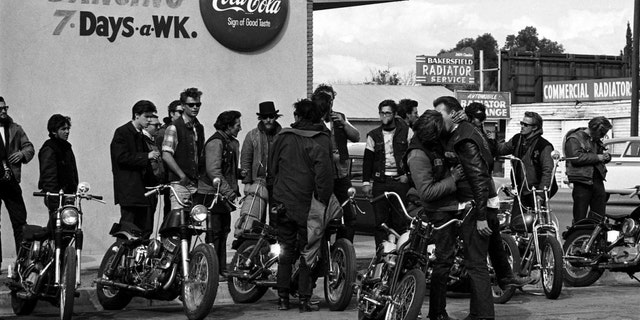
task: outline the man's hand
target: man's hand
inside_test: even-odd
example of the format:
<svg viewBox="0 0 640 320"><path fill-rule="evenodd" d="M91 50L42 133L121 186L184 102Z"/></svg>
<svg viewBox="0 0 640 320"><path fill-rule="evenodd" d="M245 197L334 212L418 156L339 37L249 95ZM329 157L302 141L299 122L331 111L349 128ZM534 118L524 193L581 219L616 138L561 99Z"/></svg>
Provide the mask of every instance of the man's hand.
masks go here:
<svg viewBox="0 0 640 320"><path fill-rule="evenodd" d="M191 180L185 175L184 175L180 177L179 184L186 187L187 186L190 184Z"/></svg>
<svg viewBox="0 0 640 320"><path fill-rule="evenodd" d="M607 163L611 161L611 154L607 152L603 153L603 159L604 157L603 162L606 163Z"/></svg>
<svg viewBox="0 0 640 320"><path fill-rule="evenodd" d="M339 114L335 112L331 112L330 115L331 119L334 123L336 122L341 125L344 125L344 120Z"/></svg>
<svg viewBox="0 0 640 320"><path fill-rule="evenodd" d="M364 185L362 188L362 190L366 197L371 198L372 196L372 190L371 185Z"/></svg>
<svg viewBox="0 0 640 320"><path fill-rule="evenodd" d="M23 159L23 155L22 152L18 151L10 155L8 158L9 163L13 164L17 164L18 163Z"/></svg>
<svg viewBox="0 0 640 320"><path fill-rule="evenodd" d="M160 157L160 152L158 151L152 151L148 153L148 159L153 160L158 160Z"/></svg>
<svg viewBox="0 0 640 320"><path fill-rule="evenodd" d="M464 172L463 168L461 164L459 164L452 168L451 169L451 174L454 179L456 182L461 180L464 179Z"/></svg>
<svg viewBox="0 0 640 320"><path fill-rule="evenodd" d="M460 123L467 120L468 119L467 116L464 111L460 110L460 111L455 112L452 117L453 122L456 123Z"/></svg>
<svg viewBox="0 0 640 320"><path fill-rule="evenodd" d="M406 183L404 184L408 183L408 178L406 174L404 175L402 175L395 178L395 180L401 183Z"/></svg>
<svg viewBox="0 0 640 320"><path fill-rule="evenodd" d="M492 230L490 229L486 220L477 220L476 225L477 223L477 229L480 235L485 236L489 236L492 234Z"/></svg>
<svg viewBox="0 0 640 320"><path fill-rule="evenodd" d="M253 186L249 183L248 183L244 185L243 193L245 196L250 193L251 193L251 186Z"/></svg>

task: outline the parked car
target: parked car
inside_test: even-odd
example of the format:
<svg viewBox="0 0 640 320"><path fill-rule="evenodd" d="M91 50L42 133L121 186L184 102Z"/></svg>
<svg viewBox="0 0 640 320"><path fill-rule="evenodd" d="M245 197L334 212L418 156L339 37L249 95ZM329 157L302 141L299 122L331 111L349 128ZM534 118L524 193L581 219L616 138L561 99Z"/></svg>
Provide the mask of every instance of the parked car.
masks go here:
<svg viewBox="0 0 640 320"><path fill-rule="evenodd" d="M640 184L640 137L629 137L625 138L617 138L605 140L604 144L608 151L612 157L611 161L606 166L608 170L606 180L604 183L605 189L608 194L630 194L635 191L635 186Z"/></svg>

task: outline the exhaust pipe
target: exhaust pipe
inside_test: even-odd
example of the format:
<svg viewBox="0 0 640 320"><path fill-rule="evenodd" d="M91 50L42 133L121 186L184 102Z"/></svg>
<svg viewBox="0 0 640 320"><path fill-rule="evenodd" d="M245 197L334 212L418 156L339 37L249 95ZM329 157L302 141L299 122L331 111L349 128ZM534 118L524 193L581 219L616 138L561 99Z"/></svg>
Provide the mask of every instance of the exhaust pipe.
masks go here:
<svg viewBox="0 0 640 320"><path fill-rule="evenodd" d="M93 282L104 286L109 286L133 291L137 291L142 293L146 293L149 291L140 287L112 281L113 280L103 279L97 279Z"/></svg>

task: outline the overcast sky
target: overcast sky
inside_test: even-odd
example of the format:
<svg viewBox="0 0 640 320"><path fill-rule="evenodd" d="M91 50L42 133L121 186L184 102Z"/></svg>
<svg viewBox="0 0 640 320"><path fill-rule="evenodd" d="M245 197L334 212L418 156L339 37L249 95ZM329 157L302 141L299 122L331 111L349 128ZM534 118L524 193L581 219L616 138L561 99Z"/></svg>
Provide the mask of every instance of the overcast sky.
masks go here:
<svg viewBox="0 0 640 320"><path fill-rule="evenodd" d="M627 22L633 23L633 0L474 0L410 0L398 2L319 11L314 11L314 82L347 83L360 83L371 78L371 70L390 68L402 75L415 69L415 55L436 55L440 50L453 48L459 40L489 33L497 40L499 47L504 46L506 35L515 34L527 26L536 26L540 38L546 37L563 45L566 53L606 55L618 55L624 47Z"/></svg>

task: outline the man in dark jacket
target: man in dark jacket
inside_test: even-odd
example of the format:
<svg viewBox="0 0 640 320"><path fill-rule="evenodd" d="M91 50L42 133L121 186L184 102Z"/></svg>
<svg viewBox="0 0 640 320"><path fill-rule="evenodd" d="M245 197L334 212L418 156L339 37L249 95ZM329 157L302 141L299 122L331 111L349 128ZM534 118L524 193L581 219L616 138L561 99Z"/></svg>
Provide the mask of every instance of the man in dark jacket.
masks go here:
<svg viewBox="0 0 640 320"><path fill-rule="evenodd" d="M299 280L300 312L313 310L309 300L312 294L313 284L311 280L310 266L300 254L307 245L307 221L313 197L326 207L333 192L333 175L330 134L322 122L322 118L325 112L318 108L310 100L304 99L293 104L298 121L289 128L283 129L274 142L269 168L271 176L275 178L273 194L275 207L278 208L278 240L282 251L278 265L277 282L280 310L289 309L290 278L295 260L300 256Z"/></svg>
<svg viewBox="0 0 640 320"><path fill-rule="evenodd" d="M152 102L145 100L140 100L132 107L132 120L116 129L110 145L110 149L114 187L114 197L115 203L120 205L121 211L120 228L147 238L151 234L153 227L153 216L148 209L150 205L149 200L144 196L145 186L149 186L147 175L152 175L152 170L150 164L151 159L159 160L160 152L149 150L144 140L142 129L148 125L157 110Z"/></svg>
<svg viewBox="0 0 640 320"><path fill-rule="evenodd" d="M78 173L74 154L68 139L71 125L70 118L59 114L53 114L48 121L47 126L50 139L47 139L39 151L38 156L40 168L40 173L38 187L41 191L56 193L62 190L66 194L75 193L79 182ZM59 202L59 198L45 198L45 204L51 213L58 208Z"/></svg>
<svg viewBox="0 0 640 320"><path fill-rule="evenodd" d="M445 159L441 136L443 132L443 124L442 115L434 110L427 110L413 123L414 135L411 140L405 157L405 161L427 217L437 227L457 217L459 203L455 196L456 182L463 177L463 171L461 166L452 167ZM432 320L449 320L446 310L446 295L449 272L453 263L457 229L454 224L441 230L435 231L433 235L436 249L430 288L429 312L428 317Z"/></svg>
<svg viewBox="0 0 640 320"><path fill-rule="evenodd" d="M241 128L241 113L234 110L221 112L214 125L217 131L204 144L204 164L201 168L198 183L198 190L195 196L195 202L209 207L214 200L213 196L219 188L220 194L225 198L211 209L212 219L213 239L210 239L214 245L218 258L220 276L225 278L227 274L226 261L226 242L227 236L230 231L231 212L236 208L231 205L239 195L238 178L239 143L236 138ZM220 178L220 185L215 187L212 181L216 178Z"/></svg>
<svg viewBox="0 0 640 320"><path fill-rule="evenodd" d="M382 125L367 134L367 139L363 162L363 192L370 197L375 197L385 192L395 192L401 197L403 202L409 189L408 178L402 165L402 159L407 149L408 143L407 139L409 128L401 119L396 118L396 103L392 100L383 100L378 107ZM376 227L375 234L376 248L384 241L386 232L380 225L384 223L402 235L408 226L408 222L405 217L397 215L388 202L384 201L378 201L373 206ZM373 189L370 183L373 179Z"/></svg>
<svg viewBox="0 0 640 320"><path fill-rule="evenodd" d="M606 194L603 182L606 177L607 170L605 164L611 161L611 155L605 151L602 139L613 126L603 115L590 120L587 128L578 128L568 132L564 147L564 153L567 158L566 165L566 173L570 183L573 183L573 224L584 219L589 211L602 215L606 215Z"/></svg>
<svg viewBox="0 0 640 320"><path fill-rule="evenodd" d="M5 102L4 98L0 96L0 204L3 202L10 218L14 236L16 255L22 240L22 227L26 224L27 214L20 185L21 177L21 165L29 162L33 157L35 152L32 144L21 126L14 122L8 114L9 107ZM0 255L0 265L2 261L2 255Z"/></svg>
<svg viewBox="0 0 640 320"><path fill-rule="evenodd" d="M325 84L321 84L315 89L312 99L317 106L326 110L329 110L324 117L324 123L331 132L332 144L332 156L334 167L334 193L340 203L344 203L348 198L348 189L352 187L351 178L349 174L349 167L350 163L347 145L348 141L355 142L359 142L360 136L358 131L348 120L344 114L333 110L333 102L337 94L331 85ZM337 236L340 238L345 238L353 242L355 232L356 216L349 205L344 207L343 211L344 229L340 229Z"/></svg>
<svg viewBox="0 0 640 320"><path fill-rule="evenodd" d="M435 110L442 114L448 138L445 149L445 155L450 163L461 163L466 178L457 184L457 199L461 202L475 200L475 207L473 211L464 221L462 225L462 234L464 245L465 266L471 279L470 319L494 319L493 300L490 279L487 267L487 257L491 233L499 233L499 224L495 210L488 210L488 200L496 195L493 186L491 172L493 165L493 158L488 143L479 130L468 122L454 123L453 118L456 112L461 111L462 107L454 97L445 96L437 99L433 103Z"/></svg>

